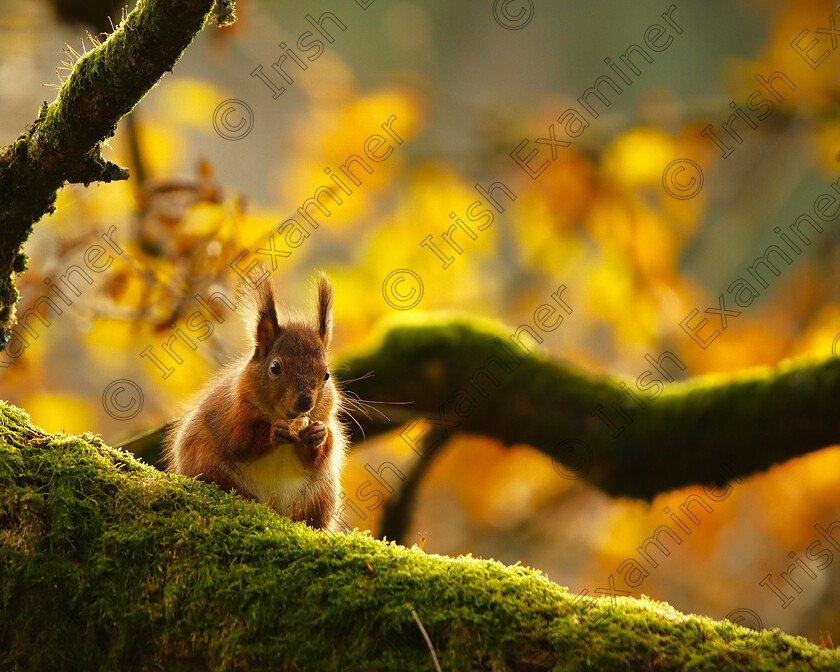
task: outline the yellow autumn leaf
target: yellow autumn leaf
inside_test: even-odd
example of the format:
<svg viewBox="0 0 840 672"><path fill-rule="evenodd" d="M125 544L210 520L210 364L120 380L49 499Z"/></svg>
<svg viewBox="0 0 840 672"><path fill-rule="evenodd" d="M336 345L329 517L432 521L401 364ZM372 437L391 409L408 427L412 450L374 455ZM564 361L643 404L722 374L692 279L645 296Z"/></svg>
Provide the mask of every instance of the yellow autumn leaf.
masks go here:
<svg viewBox="0 0 840 672"><path fill-rule="evenodd" d="M510 446L494 462L494 469L485 482L482 521L485 526L505 529L526 522L544 505L572 486L573 481L560 477L553 467L551 458L527 446ZM483 459L486 442L473 438L475 459Z"/></svg>
<svg viewBox="0 0 840 672"><path fill-rule="evenodd" d="M636 286L635 275L628 260L616 250L605 248L601 255L594 261L590 271L586 277L584 295L589 311L610 325L614 326L616 338L625 345L636 344L648 344L657 338L658 315L656 299Z"/></svg>
<svg viewBox="0 0 840 672"><path fill-rule="evenodd" d="M661 184L663 170L676 156L676 149L674 140L661 130L649 127L635 127L617 136L606 148L602 160L602 169L606 179L615 184L627 186L655 186Z"/></svg>
<svg viewBox="0 0 840 672"><path fill-rule="evenodd" d="M159 387L171 398L186 401L199 390L204 383L218 371L219 367L212 359L208 342L197 343L197 349L193 350L182 343L175 342L172 349L178 359L173 358L162 349L161 344L166 342L173 334L173 330L168 329L151 336L149 342L141 347L152 346L151 353L158 357L163 366L169 373L165 379L164 372L147 357L143 361L150 379L157 381Z"/></svg>

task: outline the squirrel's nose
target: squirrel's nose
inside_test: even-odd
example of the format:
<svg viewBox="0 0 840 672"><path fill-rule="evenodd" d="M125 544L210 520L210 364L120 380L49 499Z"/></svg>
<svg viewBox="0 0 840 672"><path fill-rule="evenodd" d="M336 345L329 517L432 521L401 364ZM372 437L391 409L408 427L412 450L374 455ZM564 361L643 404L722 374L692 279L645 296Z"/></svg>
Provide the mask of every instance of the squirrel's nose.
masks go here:
<svg viewBox="0 0 840 672"><path fill-rule="evenodd" d="M297 399L297 408L299 412L304 413L308 413L312 409L313 405L313 397L309 394L300 394Z"/></svg>

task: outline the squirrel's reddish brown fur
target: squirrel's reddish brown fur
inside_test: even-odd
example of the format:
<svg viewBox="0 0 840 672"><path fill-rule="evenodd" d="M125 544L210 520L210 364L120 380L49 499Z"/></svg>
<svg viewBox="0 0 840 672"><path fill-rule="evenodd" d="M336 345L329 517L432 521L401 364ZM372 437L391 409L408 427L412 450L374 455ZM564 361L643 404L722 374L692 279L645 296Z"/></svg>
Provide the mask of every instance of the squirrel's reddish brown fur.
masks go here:
<svg viewBox="0 0 840 672"><path fill-rule="evenodd" d="M315 327L295 319L280 320L268 274L260 268L248 280L243 295L247 328L252 337L252 350L226 369L198 397L190 410L176 424L168 438L165 456L168 470L215 483L224 489L268 504L282 514L317 528L333 529L346 441L338 420L340 394L329 373L326 356L332 329L332 289L323 274L318 281L318 303ZM297 432L289 422L308 415L309 425Z"/></svg>

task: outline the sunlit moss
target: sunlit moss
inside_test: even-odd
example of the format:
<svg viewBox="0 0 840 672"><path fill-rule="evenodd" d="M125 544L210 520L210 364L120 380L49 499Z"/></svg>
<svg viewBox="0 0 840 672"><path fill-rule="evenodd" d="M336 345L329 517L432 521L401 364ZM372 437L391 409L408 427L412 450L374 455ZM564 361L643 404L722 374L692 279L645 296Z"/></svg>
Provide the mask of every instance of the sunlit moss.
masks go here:
<svg viewBox="0 0 840 672"><path fill-rule="evenodd" d="M774 631L760 634L733 624L680 613L665 604L643 599L594 600L577 598L531 569L467 557L450 559L379 541L359 532L337 535L313 530L192 479L162 473L90 435L49 435L31 426L25 412L0 403L0 659L3 669L152 669L433 670L432 658L413 616L412 609L427 630L444 670L720 669L838 669L837 655L804 640Z"/></svg>

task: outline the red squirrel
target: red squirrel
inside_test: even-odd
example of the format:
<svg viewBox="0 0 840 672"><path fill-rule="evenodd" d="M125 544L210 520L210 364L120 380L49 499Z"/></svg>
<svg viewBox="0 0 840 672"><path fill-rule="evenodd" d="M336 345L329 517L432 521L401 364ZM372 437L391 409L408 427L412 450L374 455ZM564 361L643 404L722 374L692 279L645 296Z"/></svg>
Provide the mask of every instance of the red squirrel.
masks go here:
<svg viewBox="0 0 840 672"><path fill-rule="evenodd" d="M272 284L264 271L261 283L253 273L241 294L245 308L245 321L252 340L252 349L228 367L199 394L191 410L178 420L168 438L164 453L167 470L218 484L224 491L236 490L241 496L263 502L295 521L303 521L314 528L333 529L346 442L338 417L340 393L328 370L327 353L332 331L332 288L323 274L318 281L316 327L294 318L279 320Z"/></svg>

